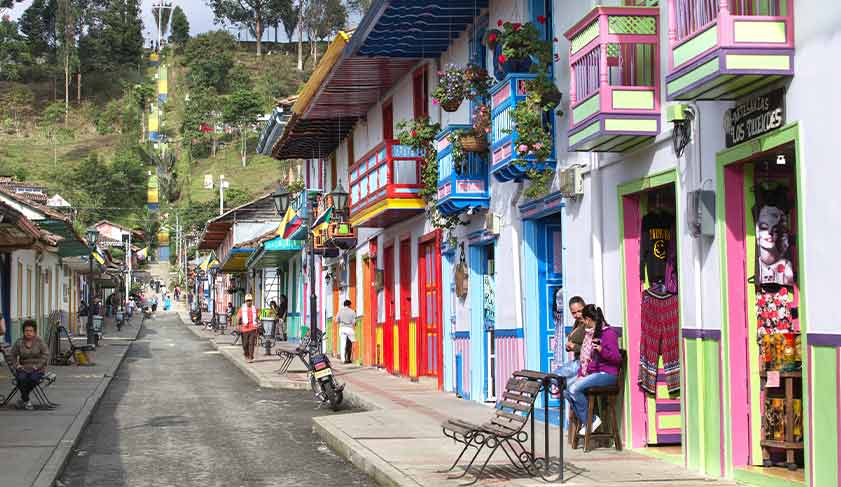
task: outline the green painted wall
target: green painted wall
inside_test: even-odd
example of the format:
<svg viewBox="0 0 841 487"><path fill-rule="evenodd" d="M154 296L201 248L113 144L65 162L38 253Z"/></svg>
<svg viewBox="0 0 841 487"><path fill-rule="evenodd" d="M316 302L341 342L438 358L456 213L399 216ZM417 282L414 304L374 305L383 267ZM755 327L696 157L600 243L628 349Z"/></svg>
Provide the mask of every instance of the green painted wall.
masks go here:
<svg viewBox="0 0 841 487"><path fill-rule="evenodd" d="M837 384L838 376L837 349L833 347L812 347L812 364L811 368L813 403L813 414L814 466L812 486L820 487L837 485L839 468L838 461L838 395Z"/></svg>
<svg viewBox="0 0 841 487"><path fill-rule="evenodd" d="M682 405L686 427L684 433L687 463L688 469L700 471L709 476L717 477L721 475L720 453L721 449L721 428L720 405L721 399L720 384L720 363L719 342L711 340L688 339L684 341L686 379L682 396L684 400Z"/></svg>

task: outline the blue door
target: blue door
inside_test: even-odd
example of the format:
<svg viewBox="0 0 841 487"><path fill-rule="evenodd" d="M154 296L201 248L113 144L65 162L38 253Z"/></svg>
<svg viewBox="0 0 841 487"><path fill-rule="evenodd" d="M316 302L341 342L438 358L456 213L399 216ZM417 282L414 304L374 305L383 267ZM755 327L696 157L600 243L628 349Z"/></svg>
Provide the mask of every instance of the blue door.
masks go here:
<svg viewBox="0 0 841 487"><path fill-rule="evenodd" d="M561 364L565 357L555 357L553 352L557 340L565 340L563 325L565 306L562 275L562 234L560 220L560 215L553 215L538 221L538 264L539 280L538 291L540 295L540 370L549 372ZM550 400L550 406L556 406L560 399L557 395ZM560 334L555 332L560 326Z"/></svg>

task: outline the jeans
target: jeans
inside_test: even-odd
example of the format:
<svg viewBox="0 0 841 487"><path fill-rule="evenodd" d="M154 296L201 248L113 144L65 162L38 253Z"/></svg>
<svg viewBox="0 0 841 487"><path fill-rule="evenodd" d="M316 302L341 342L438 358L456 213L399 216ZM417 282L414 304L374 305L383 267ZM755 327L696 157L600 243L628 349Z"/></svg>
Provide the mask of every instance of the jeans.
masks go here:
<svg viewBox="0 0 841 487"><path fill-rule="evenodd" d="M588 402L585 393L588 389L595 387L603 387L616 384L617 376L601 372L597 372L584 377L580 377L570 386L564 391L564 395L575 413L579 421L584 424L587 418Z"/></svg>
<svg viewBox="0 0 841 487"><path fill-rule="evenodd" d="M44 373L40 371L33 371L17 370L16 373L17 384L21 395L21 399L25 402L28 402L30 393L40 382L44 378Z"/></svg>
<svg viewBox="0 0 841 487"><path fill-rule="evenodd" d="M577 360L572 360L565 363L553 371L553 373L565 378L566 380L566 387L569 388L578 378L578 373L580 369L580 362Z"/></svg>
<svg viewBox="0 0 841 487"><path fill-rule="evenodd" d="M241 333L243 351L246 359L250 360L254 360L254 352L257 342L257 330L251 330L247 331Z"/></svg>

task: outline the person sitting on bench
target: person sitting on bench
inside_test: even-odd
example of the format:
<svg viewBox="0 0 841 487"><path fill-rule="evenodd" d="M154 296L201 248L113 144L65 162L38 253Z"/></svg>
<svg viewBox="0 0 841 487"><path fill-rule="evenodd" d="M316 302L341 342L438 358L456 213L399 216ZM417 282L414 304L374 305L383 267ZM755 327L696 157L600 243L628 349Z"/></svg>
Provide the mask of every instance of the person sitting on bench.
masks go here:
<svg viewBox="0 0 841 487"><path fill-rule="evenodd" d="M34 320L26 320L23 324L23 337L19 338L10 350L11 364L15 369L17 382L21 397L17 404L19 408L30 410L35 409L30 401L30 393L41 381L44 377L49 357L48 345L36 334L37 328Z"/></svg>

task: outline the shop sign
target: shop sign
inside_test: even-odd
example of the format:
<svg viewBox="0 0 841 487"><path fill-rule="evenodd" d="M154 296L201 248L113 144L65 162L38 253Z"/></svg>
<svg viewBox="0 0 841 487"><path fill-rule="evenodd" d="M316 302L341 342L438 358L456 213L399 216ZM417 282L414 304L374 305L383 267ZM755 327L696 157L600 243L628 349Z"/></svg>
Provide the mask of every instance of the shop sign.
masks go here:
<svg viewBox="0 0 841 487"><path fill-rule="evenodd" d="M769 93L751 98L726 112L724 118L724 125L726 141L726 147L731 147L740 143L758 137L783 126L785 122L784 95L784 89L780 88Z"/></svg>

